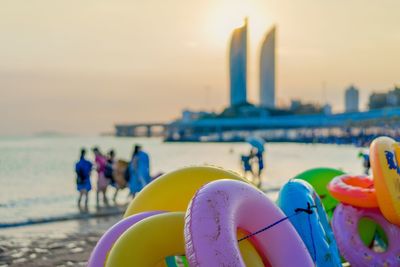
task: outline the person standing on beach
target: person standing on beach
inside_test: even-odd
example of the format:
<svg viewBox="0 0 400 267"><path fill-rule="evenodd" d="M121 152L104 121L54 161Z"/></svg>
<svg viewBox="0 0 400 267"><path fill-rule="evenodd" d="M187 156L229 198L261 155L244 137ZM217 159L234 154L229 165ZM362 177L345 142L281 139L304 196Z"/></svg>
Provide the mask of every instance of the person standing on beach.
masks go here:
<svg viewBox="0 0 400 267"><path fill-rule="evenodd" d="M246 176L247 172L251 172L251 168L249 156L245 155L241 155L241 161L243 172L243 176Z"/></svg>
<svg viewBox="0 0 400 267"><path fill-rule="evenodd" d="M243 171L243 176L247 178L249 176L246 174L250 173L251 175L251 179L253 179L254 175L253 169L251 163L252 158L252 154L248 154L250 155L241 155L241 160Z"/></svg>
<svg viewBox="0 0 400 267"><path fill-rule="evenodd" d="M75 171L77 175L76 183L77 185L77 189L79 193L78 204L78 208L81 208L81 203L82 197L85 197L85 210L89 209L88 208L88 193L91 189L91 185L90 176L92 168L92 163L89 161L85 159L86 151L86 150L82 148L81 151L80 156L80 160L76 163L75 167Z"/></svg>
<svg viewBox="0 0 400 267"><path fill-rule="evenodd" d="M110 184L113 186L115 186L114 172L115 166L115 153L113 149L112 149L108 152L107 156L107 160L105 168L105 177L109 180L109 184Z"/></svg>
<svg viewBox="0 0 400 267"><path fill-rule="evenodd" d="M107 160L105 156L101 153L98 147L93 148L93 150L95 157L96 169L98 174L97 185L96 200L96 204L98 208L99 206L99 194L102 193L103 197L103 203L107 206L109 205L106 193L108 185L108 181L106 177L105 176L105 171Z"/></svg>
<svg viewBox="0 0 400 267"><path fill-rule="evenodd" d="M139 145L137 145L138 149L138 152L136 156L137 158L137 165L139 178L142 183L144 186L143 187L151 182L150 169L150 159L148 153L147 153L143 151L141 146Z"/></svg>
<svg viewBox="0 0 400 267"><path fill-rule="evenodd" d="M370 158L368 154L367 153L359 152L358 157L363 159L364 174L369 175L369 171L371 166L370 162Z"/></svg>
<svg viewBox="0 0 400 267"><path fill-rule="evenodd" d="M108 180L109 184L115 188L115 190L113 198L113 202L116 203L117 196L120 189L121 189L120 185L117 180L116 177L118 174L118 163L115 159L115 153L113 149L112 149L108 152L107 157L107 161L105 169L105 176Z"/></svg>
<svg viewBox="0 0 400 267"><path fill-rule="evenodd" d="M264 168L264 154L262 150L258 149L257 150L255 154L255 157L257 161L258 166L257 177L258 178L257 183L257 187L260 187L261 185L261 178L262 172Z"/></svg>
<svg viewBox="0 0 400 267"><path fill-rule="evenodd" d="M140 191L151 181L150 172L150 161L149 157L147 153L143 151L141 146L137 144L134 148L134 153L133 151L132 159L129 165L130 171L130 178L129 182L131 193L134 197L136 193Z"/></svg>

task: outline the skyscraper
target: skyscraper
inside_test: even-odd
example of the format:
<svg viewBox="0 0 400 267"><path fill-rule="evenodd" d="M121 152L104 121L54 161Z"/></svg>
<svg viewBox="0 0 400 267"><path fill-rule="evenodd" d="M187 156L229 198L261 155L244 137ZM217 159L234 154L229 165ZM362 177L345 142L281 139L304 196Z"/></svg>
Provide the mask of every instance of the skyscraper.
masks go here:
<svg viewBox="0 0 400 267"><path fill-rule="evenodd" d="M345 112L358 112L359 110L359 92L357 88L355 88L352 84L345 92Z"/></svg>
<svg viewBox="0 0 400 267"><path fill-rule="evenodd" d="M247 17L243 26L236 29L234 31L231 38L229 55L230 55L229 61L230 69L230 105L233 106L239 105L247 102Z"/></svg>
<svg viewBox="0 0 400 267"><path fill-rule="evenodd" d="M275 25L267 34L262 45L260 57L260 106L270 108L275 108Z"/></svg>

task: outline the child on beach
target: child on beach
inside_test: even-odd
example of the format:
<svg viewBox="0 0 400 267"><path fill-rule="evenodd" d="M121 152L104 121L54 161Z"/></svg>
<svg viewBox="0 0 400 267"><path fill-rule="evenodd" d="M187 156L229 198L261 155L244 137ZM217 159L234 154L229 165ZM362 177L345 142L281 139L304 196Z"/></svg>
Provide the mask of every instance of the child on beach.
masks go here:
<svg viewBox="0 0 400 267"><path fill-rule="evenodd" d="M91 189L90 172L91 174L92 167L92 163L89 161L85 159L86 151L85 149L81 149L80 158L80 160L76 163L75 168L75 169L77 176L76 182L77 186L77 189L79 193L78 203L78 207L81 208L81 203L82 197L85 197L85 210L89 209L88 208L88 193Z"/></svg>
<svg viewBox="0 0 400 267"><path fill-rule="evenodd" d="M242 155L241 158L242 165L243 171L244 176L246 177L248 172L250 172L250 173L253 177L254 175L251 164L251 157L247 155Z"/></svg>

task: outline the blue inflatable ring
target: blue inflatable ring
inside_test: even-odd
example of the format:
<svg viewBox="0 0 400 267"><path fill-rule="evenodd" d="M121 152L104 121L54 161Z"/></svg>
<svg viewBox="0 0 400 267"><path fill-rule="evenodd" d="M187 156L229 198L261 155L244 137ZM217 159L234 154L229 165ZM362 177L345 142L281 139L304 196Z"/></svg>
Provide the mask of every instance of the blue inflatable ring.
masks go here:
<svg viewBox="0 0 400 267"><path fill-rule="evenodd" d="M340 256L336 242L325 211L319 197L309 183L303 180L297 179L290 179L281 189L278 200L278 205L286 215L290 217L289 219L301 237L317 267L325 267L342 266ZM299 212L300 210L307 212Z"/></svg>

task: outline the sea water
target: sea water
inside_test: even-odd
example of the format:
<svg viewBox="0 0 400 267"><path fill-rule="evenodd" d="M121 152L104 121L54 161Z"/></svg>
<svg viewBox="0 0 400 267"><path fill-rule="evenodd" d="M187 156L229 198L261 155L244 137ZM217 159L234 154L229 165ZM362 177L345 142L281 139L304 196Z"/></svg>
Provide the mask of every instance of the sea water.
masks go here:
<svg viewBox="0 0 400 267"><path fill-rule="evenodd" d="M93 160L93 155L90 149L97 145L104 152L114 148L117 158L129 160L135 143L142 144L144 150L149 153L151 161L151 173L154 175L160 172L167 172L187 166L209 164L241 172L240 155L249 153L250 145L245 143L164 143L160 138L127 138L105 137L0 137L0 224L14 223L33 219L50 218L63 215L77 213L76 203L77 195L75 180L74 165L79 157L80 148L84 147L88 149L88 159ZM360 149L352 146L324 145L318 144L273 143L266 144L265 159L266 170L263 174L263 190L277 189L290 178L307 169L317 167L331 167L358 174L362 172L362 163L357 156ZM93 189L90 193L90 208L94 210L95 200L95 193ZM127 201L128 193L126 189L118 199L119 204ZM93 172L93 185L95 185L95 176ZM109 189L110 199L113 189Z"/></svg>

